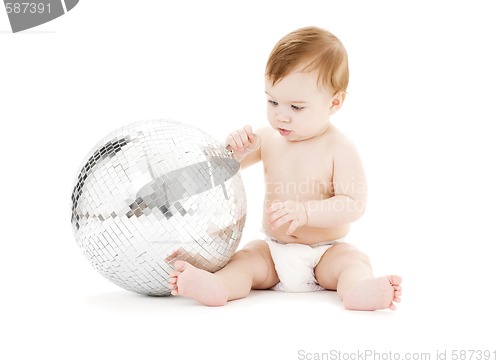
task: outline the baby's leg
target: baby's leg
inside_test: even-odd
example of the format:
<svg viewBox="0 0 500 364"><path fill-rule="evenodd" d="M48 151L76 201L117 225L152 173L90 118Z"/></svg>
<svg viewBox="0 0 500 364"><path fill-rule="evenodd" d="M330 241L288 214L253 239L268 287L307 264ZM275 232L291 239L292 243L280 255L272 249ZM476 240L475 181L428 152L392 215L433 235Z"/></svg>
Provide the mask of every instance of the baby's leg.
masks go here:
<svg viewBox="0 0 500 364"><path fill-rule="evenodd" d="M374 278L372 270L368 257L353 246L345 243L337 243L325 252L315 269L315 275L318 282L324 288L337 291L339 296L343 301L344 306L348 309L359 310L376 310L389 308L394 310L396 307L393 302L400 302L401 290L401 277L393 275Z"/></svg>
<svg viewBox="0 0 500 364"><path fill-rule="evenodd" d="M185 261L177 261L173 264L176 270L171 273L170 287L173 295L179 295L192 298L208 306L222 306L228 301L245 297L252 289L267 289L277 284L279 280L277 276L267 243L259 239L248 244L242 249L236 252L225 267L214 274L195 267Z"/></svg>

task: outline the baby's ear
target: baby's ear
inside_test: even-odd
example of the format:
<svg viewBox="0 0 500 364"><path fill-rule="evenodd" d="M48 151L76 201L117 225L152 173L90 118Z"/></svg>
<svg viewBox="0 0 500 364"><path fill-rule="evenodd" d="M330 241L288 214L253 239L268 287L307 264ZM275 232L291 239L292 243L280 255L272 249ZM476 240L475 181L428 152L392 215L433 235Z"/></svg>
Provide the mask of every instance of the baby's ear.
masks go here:
<svg viewBox="0 0 500 364"><path fill-rule="evenodd" d="M330 113L332 114L339 110L342 106L346 95L346 93L342 91L337 91L333 96L331 100L330 107Z"/></svg>

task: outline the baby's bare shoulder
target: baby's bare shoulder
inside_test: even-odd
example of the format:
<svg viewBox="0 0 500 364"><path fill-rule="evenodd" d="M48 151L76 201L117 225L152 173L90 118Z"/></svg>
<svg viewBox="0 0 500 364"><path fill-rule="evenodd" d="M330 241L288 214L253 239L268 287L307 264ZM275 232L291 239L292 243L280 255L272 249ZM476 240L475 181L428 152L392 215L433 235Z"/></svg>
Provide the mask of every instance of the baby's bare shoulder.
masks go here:
<svg viewBox="0 0 500 364"><path fill-rule="evenodd" d="M261 146L265 149L267 149L270 145L274 145L272 141L275 133L277 133L270 127L263 127L256 130L255 133L256 134L260 137L261 141Z"/></svg>
<svg viewBox="0 0 500 364"><path fill-rule="evenodd" d="M332 137L333 158L335 169L335 174L338 181L344 178L347 180L352 179L354 175L357 180L364 180L364 175L362 163L358 150L354 142L344 134L339 131Z"/></svg>
<svg viewBox="0 0 500 364"><path fill-rule="evenodd" d="M328 135L328 143L331 147L332 151L336 154L343 154L351 152L356 152L356 147L353 141L347 136L338 129L333 127L331 131Z"/></svg>

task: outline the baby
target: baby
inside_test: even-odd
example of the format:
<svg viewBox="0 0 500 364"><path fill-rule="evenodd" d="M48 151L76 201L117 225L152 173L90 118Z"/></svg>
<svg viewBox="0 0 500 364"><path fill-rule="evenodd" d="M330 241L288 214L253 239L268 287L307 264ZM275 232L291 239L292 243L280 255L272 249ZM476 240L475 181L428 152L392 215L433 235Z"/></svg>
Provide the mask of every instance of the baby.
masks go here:
<svg viewBox="0 0 500 364"><path fill-rule="evenodd" d="M364 214L366 199L366 185L363 167L355 147L328 119L343 106L349 77L347 55L342 43L333 35L323 29L309 27L296 30L280 40L272 51L266 67L265 82L269 127L254 132L248 125L230 134L226 141L243 169L262 160L264 170L266 191L264 205L262 238L251 242L235 253L226 266L215 273L209 273L181 260L175 262L169 286L173 295L189 297L209 306L220 306L229 301L244 297L253 289L271 289L295 292L326 290L336 290L346 309L361 310L395 309L395 303L400 301L402 279L398 276L392 275L375 278L368 257L353 246L343 241L349 230L349 225Z"/></svg>

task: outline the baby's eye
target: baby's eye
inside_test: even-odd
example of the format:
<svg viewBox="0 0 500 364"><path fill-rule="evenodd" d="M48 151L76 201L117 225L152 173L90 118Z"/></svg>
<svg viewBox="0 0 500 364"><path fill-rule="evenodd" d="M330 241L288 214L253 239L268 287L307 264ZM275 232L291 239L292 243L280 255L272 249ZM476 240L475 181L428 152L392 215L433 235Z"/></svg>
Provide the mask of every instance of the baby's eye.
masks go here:
<svg viewBox="0 0 500 364"><path fill-rule="evenodd" d="M304 109L304 107L300 107L295 105L291 105L292 110L296 111L300 111L300 110Z"/></svg>
<svg viewBox="0 0 500 364"><path fill-rule="evenodd" d="M273 106L277 106L278 104L278 103L272 100L268 100L268 103Z"/></svg>

